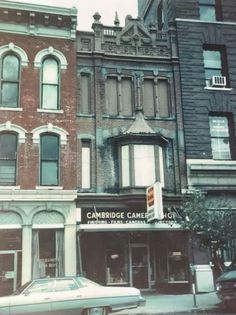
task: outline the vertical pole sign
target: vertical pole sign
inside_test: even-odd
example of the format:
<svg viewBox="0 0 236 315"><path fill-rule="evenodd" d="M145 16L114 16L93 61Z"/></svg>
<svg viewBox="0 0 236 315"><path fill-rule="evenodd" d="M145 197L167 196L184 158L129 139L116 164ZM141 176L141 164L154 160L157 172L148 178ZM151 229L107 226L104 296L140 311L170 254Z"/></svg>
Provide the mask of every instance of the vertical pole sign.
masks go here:
<svg viewBox="0 0 236 315"><path fill-rule="evenodd" d="M162 196L162 189L161 184L160 182L156 182L156 183L148 187L147 187L146 191L147 211L147 222L149 223L154 222L158 220L162 220L164 217L163 207Z"/></svg>

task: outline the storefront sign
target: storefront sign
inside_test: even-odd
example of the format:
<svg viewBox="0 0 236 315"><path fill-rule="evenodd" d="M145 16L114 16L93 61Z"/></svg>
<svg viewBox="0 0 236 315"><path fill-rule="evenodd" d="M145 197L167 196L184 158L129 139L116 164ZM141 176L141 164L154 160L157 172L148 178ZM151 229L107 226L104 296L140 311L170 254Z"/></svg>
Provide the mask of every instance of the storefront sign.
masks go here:
<svg viewBox="0 0 236 315"><path fill-rule="evenodd" d="M147 219L148 223L150 223L158 220L159 221L164 219L163 205L162 200L162 189L161 184L160 182L156 182L156 183L150 186L146 189L146 193L147 211Z"/></svg>
<svg viewBox="0 0 236 315"><path fill-rule="evenodd" d="M81 211L81 224L137 224L144 224L148 223L147 220L147 212L142 210L124 210L116 209L118 210L112 209L100 209L92 208L88 209L84 207ZM171 212L166 210L164 213L164 217L163 221L175 221L176 212Z"/></svg>

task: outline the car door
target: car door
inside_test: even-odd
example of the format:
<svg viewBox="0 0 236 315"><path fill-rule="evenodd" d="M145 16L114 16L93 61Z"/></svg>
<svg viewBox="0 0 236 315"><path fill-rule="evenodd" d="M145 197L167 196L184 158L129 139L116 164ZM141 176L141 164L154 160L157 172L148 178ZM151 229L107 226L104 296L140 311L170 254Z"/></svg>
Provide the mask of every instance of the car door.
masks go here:
<svg viewBox="0 0 236 315"><path fill-rule="evenodd" d="M46 314L50 314L51 310L51 298L53 291L53 279L39 279L41 280L36 280L21 294L12 297L10 303L10 314L12 315L29 314L33 315Z"/></svg>
<svg viewBox="0 0 236 315"><path fill-rule="evenodd" d="M54 292L52 298L52 304L51 306L52 312L58 315L77 315L79 314L81 309L82 309L83 304L81 300L82 296L81 296L79 287L76 281L72 278L56 279L54 285Z"/></svg>

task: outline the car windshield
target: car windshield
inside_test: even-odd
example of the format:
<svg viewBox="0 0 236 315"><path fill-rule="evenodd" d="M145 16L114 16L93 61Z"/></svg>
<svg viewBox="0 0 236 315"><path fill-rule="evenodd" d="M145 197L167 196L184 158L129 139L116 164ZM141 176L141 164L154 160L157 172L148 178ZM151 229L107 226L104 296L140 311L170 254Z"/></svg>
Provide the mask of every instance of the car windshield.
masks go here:
<svg viewBox="0 0 236 315"><path fill-rule="evenodd" d="M18 295L22 293L29 285L31 282L31 281L28 282L24 284L24 285L17 288L12 294L13 295Z"/></svg>
<svg viewBox="0 0 236 315"><path fill-rule="evenodd" d="M82 277L77 277L77 279L76 277L77 281L81 287L92 287L96 286L97 287L101 286L101 285L90 280L86 278Z"/></svg>

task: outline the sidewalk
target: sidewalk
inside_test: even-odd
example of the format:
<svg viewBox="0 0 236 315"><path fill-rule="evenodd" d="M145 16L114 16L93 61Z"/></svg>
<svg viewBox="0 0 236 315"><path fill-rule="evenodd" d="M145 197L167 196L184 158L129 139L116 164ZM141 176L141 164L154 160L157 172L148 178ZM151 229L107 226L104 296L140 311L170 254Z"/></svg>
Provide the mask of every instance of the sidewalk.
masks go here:
<svg viewBox="0 0 236 315"><path fill-rule="evenodd" d="M214 310L219 309L220 300L217 297L215 291L210 293L204 293L196 295L196 301L197 307L195 308L193 307L194 303L193 296L192 294L174 295L166 295L155 293L148 294L142 293L146 300L146 305L142 307L138 307L137 309L126 310L115 313L118 314L162 314L175 313L173 314L184 312L188 312L201 313L205 310Z"/></svg>

